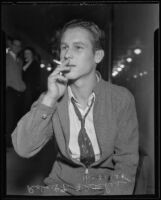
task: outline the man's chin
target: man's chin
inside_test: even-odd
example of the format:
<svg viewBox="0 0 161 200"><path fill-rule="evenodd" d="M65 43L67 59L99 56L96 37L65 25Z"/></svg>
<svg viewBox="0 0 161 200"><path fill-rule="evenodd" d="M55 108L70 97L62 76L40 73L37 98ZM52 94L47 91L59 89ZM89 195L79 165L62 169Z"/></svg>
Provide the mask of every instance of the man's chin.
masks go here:
<svg viewBox="0 0 161 200"><path fill-rule="evenodd" d="M75 80L76 78L76 76L72 75L74 74L68 73L64 75L66 76L65 77L70 81L71 80Z"/></svg>
<svg viewBox="0 0 161 200"><path fill-rule="evenodd" d="M66 75L66 78L68 78L68 83L71 84L78 80L78 77L73 75Z"/></svg>

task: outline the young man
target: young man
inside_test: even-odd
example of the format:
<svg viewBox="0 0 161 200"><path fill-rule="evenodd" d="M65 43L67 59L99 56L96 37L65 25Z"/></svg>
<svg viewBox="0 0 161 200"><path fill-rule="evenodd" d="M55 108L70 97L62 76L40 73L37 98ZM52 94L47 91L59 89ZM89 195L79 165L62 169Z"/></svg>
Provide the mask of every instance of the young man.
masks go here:
<svg viewBox="0 0 161 200"><path fill-rule="evenodd" d="M6 56L6 125L7 143L7 147L11 147L12 146L11 135L18 121L22 116L22 108L20 105L22 104L23 92L26 88L25 84L22 79L22 62L16 58L21 49L21 43L20 39L16 38L15 38L11 41L9 50Z"/></svg>
<svg viewBox="0 0 161 200"><path fill-rule="evenodd" d="M37 102L34 103L30 111L21 119L12 135L13 144L16 152L21 156L28 158L38 153L54 134L59 148L57 158L48 177L44 181L47 186L43 188L45 195L105 195L132 194L134 188L136 171L138 163L138 126L134 99L132 95L127 89L112 84L103 80L96 70L97 63L100 63L104 56L104 52L101 45L101 41L102 33L98 26L91 22L81 21L74 20L65 25L61 33L60 46L60 58L61 64L52 72L48 78L48 89L46 93L41 95Z"/></svg>

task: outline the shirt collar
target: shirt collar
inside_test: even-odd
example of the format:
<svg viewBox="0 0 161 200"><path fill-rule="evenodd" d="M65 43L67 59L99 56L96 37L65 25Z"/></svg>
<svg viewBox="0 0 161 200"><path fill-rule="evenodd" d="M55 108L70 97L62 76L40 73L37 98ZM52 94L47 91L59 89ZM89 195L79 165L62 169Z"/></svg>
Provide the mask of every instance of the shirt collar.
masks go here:
<svg viewBox="0 0 161 200"><path fill-rule="evenodd" d="M72 97L73 97L75 101L78 105L80 105L78 101L74 95L72 91L70 86L68 86L68 88L69 100L70 102ZM94 98L95 101L95 94L93 91L92 94L89 96L88 101L88 105L89 107L93 98Z"/></svg>
<svg viewBox="0 0 161 200"><path fill-rule="evenodd" d="M98 71L96 71L97 84L99 82L102 77L101 76L100 72Z"/></svg>

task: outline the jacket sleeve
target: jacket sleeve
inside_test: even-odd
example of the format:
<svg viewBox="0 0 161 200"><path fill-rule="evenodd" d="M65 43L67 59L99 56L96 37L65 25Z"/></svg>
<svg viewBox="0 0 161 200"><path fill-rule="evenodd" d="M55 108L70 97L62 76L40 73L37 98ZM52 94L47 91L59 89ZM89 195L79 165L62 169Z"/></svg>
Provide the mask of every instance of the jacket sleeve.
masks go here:
<svg viewBox="0 0 161 200"><path fill-rule="evenodd" d="M32 106L30 111L21 118L11 136L13 145L16 152L16 153L22 157L24 157L28 158L34 155L39 152L42 148L49 140L52 136L53 135L52 120L52 116L54 113L56 109L56 103L52 108L40 103L41 102L44 95L43 93L36 102L34 102Z"/></svg>
<svg viewBox="0 0 161 200"><path fill-rule="evenodd" d="M135 177L138 164L139 157L138 150L139 143L138 138L139 138L138 131L138 124L134 98L132 94L128 91L127 90L124 97L122 102L120 102L120 108L118 113L117 122L117 132L118 132L115 144L114 151L113 161L115 165L114 171L112 175L111 174L111 179L108 185L108 188L110 192L110 194L116 194L120 195L133 194L134 187L135 183Z"/></svg>

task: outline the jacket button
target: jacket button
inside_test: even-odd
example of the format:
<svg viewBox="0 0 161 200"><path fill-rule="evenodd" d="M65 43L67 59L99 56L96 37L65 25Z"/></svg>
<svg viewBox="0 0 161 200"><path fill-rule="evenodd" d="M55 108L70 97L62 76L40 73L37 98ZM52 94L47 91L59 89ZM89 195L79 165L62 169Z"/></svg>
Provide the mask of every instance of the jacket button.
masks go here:
<svg viewBox="0 0 161 200"><path fill-rule="evenodd" d="M46 119L47 117L46 113L45 115L44 113L42 116L42 119Z"/></svg>

